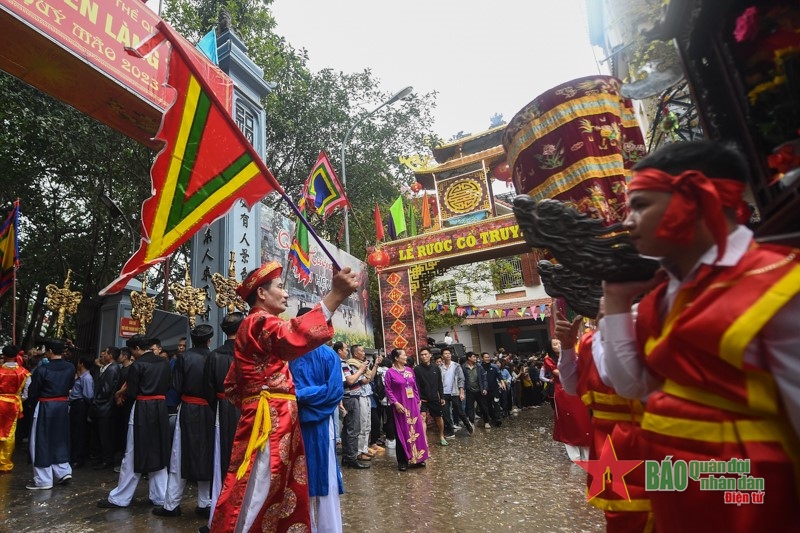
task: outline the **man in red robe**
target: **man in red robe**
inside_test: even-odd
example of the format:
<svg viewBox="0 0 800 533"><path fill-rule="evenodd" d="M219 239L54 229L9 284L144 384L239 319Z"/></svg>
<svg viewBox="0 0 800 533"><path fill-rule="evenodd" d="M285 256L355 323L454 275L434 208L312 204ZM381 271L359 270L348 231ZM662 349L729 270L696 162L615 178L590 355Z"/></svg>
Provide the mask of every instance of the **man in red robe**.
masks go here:
<svg viewBox="0 0 800 533"><path fill-rule="evenodd" d="M589 448L591 441L591 427L589 411L579 398L570 394L565 391L560 379L560 373L557 368L557 364L549 355L544 358L543 371L553 373L552 384L554 391L554 421L553 440L564 443L568 455L571 461L587 460L589 456ZM552 339L551 344L554 351L560 356L562 346L558 339Z"/></svg>
<svg viewBox="0 0 800 533"><path fill-rule="evenodd" d="M555 329L563 348L558 364L561 382L566 393L578 396L591 411L592 440L590 445L589 460L593 461L600 458L608 437L610 436L616 458L620 460L642 460L643 456L640 444L641 422L643 407L641 400L621 398L607 382L600 330L592 330L582 336L577 351L571 348L582 324L582 317L578 317L571 323L559 312ZM618 488L620 484L604 483L602 492L592 495L588 501L592 505L604 511L608 533L645 533L653 530L653 520L650 501L645 490L645 468L643 463L623 476L622 492ZM590 473L587 477L587 487L590 491L596 481Z"/></svg>
<svg viewBox="0 0 800 533"><path fill-rule="evenodd" d="M800 496L798 492L800 436L800 328L796 327L800 308L800 262L797 249L756 243L749 228L738 224L749 167L736 149L708 141L669 144L636 164L629 188L629 214L624 224L640 254L661 257L666 274L655 281L605 284L604 348L611 381L619 394L633 399L649 394L642 423L642 437L647 460L693 463L708 469L708 461L732 461L749 471L745 474L727 472L701 475L707 484L713 474L714 488L732 484L731 494L752 501L739 506L727 504L725 490L701 490L701 480L689 479L684 490L676 490L669 478L653 474L659 489L649 492L658 531L794 531L800 523ZM652 288L640 302L635 327L630 311L634 298Z"/></svg>
<svg viewBox="0 0 800 533"><path fill-rule="evenodd" d="M282 267L276 262L268 262L249 274L237 292L250 306L250 312L239 327L234 348L234 361L225 381L226 397L242 410L237 428L228 471L213 516L211 530L215 532L240 531L311 531L307 470L294 386L287 362L301 356L331 339L334 333L330 322L333 312L358 288L357 275L347 268L335 273L332 280L332 289L312 311L287 322L277 316L286 310L288 294L284 289L281 279Z"/></svg>

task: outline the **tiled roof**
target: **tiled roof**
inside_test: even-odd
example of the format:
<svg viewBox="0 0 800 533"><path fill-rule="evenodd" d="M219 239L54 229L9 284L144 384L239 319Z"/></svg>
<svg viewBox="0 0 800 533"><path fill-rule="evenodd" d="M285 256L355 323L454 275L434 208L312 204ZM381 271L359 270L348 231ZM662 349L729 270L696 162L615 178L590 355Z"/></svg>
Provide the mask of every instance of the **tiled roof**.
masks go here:
<svg viewBox="0 0 800 533"><path fill-rule="evenodd" d="M450 160L437 166L418 170L414 173L418 176L428 175L458 168L486 159L495 159L499 157L504 156L505 152L503 146L499 145L476 153L470 154Z"/></svg>

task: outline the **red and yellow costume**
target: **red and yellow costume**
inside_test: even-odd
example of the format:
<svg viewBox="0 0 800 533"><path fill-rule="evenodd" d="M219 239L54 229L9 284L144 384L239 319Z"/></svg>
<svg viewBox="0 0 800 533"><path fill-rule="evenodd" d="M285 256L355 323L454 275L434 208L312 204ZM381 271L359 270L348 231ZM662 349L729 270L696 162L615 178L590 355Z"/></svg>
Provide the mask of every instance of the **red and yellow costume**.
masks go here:
<svg viewBox="0 0 800 533"><path fill-rule="evenodd" d="M322 310L318 305L313 311L287 322L259 308L252 309L239 328L235 344L235 357L225 381L226 395L241 411L241 417L236 430L229 467L213 518L212 531L234 531L249 484L262 481L249 476L260 448L255 440L260 426L268 431L269 451L271 459L271 473L269 495L253 525L255 531L310 531L308 480L303 442L298 417L295 389L287 361L301 356L332 338L333 329L326 321ZM296 529L305 523L307 530ZM237 475L241 468L244 475Z"/></svg>
<svg viewBox="0 0 800 533"><path fill-rule="evenodd" d="M640 445L640 425L644 405L638 400L630 400L617 395L615 390L603 383L593 359L592 342L595 331L583 335L578 348L577 373L577 394L591 411L592 438L589 456L590 461L598 459L608 436L610 435L617 458L623 460L644 460ZM624 499L612 490L610 485L602 492L588 502L605 512L607 532L627 532L634 533L649 532L653 530L653 522L650 501L645 490L644 463L624 476L630 501ZM592 475L587 477L587 488L591 486Z"/></svg>
<svg viewBox="0 0 800 533"><path fill-rule="evenodd" d="M750 476L765 479L764 504L725 505L722 491L700 491L700 483L690 480L686 491L654 491L649 493L658 531L700 530L712 526L719 531L795 531L800 521L800 500L798 492L800 441L788 421L771 372L746 363L744 357L746 347L759 340L763 328L782 307L800 292L800 265L796 252L783 247L752 245L737 264L729 267L702 265L694 280L683 284L668 315L662 316L667 283L663 283L644 298L639 307L636 325L641 354L649 371L665 380L663 387L648 398L642 425L642 437L647 458L660 461L671 455L673 461L750 459Z"/></svg>
<svg viewBox="0 0 800 533"><path fill-rule="evenodd" d="M570 395L564 389L558 376L554 374L553 379L555 406L553 440L574 446L587 447L591 445L591 424L588 410L577 396ZM551 357L546 356L542 365L546 371L553 372L557 369L556 364Z"/></svg>
<svg viewBox="0 0 800 533"><path fill-rule="evenodd" d="M241 410L232 448L230 462L213 516L211 530L217 533L234 531L241 519L240 529L263 532L311 532L307 467L294 386L287 361L298 358L333 338L333 328L327 321L321 306L317 305L313 310L300 317L286 321L257 306L252 308L239 327L234 346L234 360L224 381L226 397ZM268 281L279 277L282 269L277 262L269 262L251 274L236 291L244 300ZM252 521L248 528L245 518ZM255 465L258 475L253 475Z"/></svg>
<svg viewBox="0 0 800 533"><path fill-rule="evenodd" d="M0 472L10 472L13 468L12 456L15 446L15 436L17 425L17 420L22 417L22 402L21 395L30 374L25 368L18 364L16 365L0 365Z"/></svg>

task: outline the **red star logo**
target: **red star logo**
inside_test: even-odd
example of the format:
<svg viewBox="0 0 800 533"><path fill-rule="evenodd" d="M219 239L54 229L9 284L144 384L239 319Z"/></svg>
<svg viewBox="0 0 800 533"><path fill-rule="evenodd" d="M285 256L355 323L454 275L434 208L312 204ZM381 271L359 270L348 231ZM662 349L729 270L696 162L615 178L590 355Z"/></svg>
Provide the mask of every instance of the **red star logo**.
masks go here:
<svg viewBox="0 0 800 533"><path fill-rule="evenodd" d="M625 500L630 501L628 490L623 477L644 462L635 460L618 460L609 434L604 445L600 456L597 460L581 461L576 461L577 464L591 475L592 479L587 496L587 502L604 491L607 483L611 483L611 490Z"/></svg>

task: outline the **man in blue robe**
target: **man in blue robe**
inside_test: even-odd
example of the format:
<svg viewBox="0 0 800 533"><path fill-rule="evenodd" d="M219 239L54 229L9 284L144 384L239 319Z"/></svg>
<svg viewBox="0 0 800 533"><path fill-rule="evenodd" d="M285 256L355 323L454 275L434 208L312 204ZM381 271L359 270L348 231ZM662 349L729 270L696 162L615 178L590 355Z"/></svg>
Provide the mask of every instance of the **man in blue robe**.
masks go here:
<svg viewBox="0 0 800 533"><path fill-rule="evenodd" d="M66 343L59 340L45 340L45 355L50 362L40 366L33 372L29 389L29 400L35 407L30 442L30 452L33 464L34 482L25 487L30 490L51 490L54 484L61 485L72 479L72 470L70 464L70 427L68 396L75 379L75 366L62 358Z"/></svg>
<svg viewBox="0 0 800 533"><path fill-rule="evenodd" d="M290 368L295 385L300 423L306 452L312 528L312 533L342 533L342 525L339 495L344 492L341 473L336 459L335 442L335 417L344 392L340 358L329 345L322 345L299 358L289 362ZM302 307L298 312L298 317L311 310Z"/></svg>

